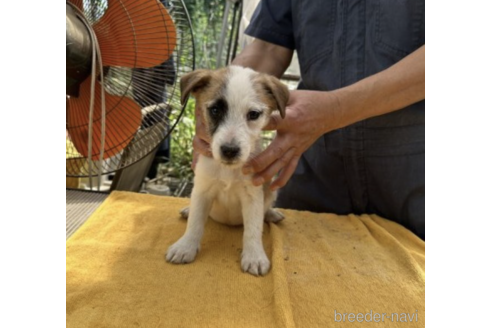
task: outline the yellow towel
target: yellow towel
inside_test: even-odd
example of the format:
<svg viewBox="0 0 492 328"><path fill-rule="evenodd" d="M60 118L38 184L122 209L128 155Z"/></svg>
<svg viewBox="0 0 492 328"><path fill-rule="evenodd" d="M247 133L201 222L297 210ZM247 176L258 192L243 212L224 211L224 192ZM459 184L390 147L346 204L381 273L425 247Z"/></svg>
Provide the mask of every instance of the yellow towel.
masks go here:
<svg viewBox="0 0 492 328"><path fill-rule="evenodd" d="M67 242L67 327L293 327L424 327L425 307L425 243L402 226L373 215L342 216L285 210L286 219L279 224L264 225L264 245L272 264L271 272L265 277L256 277L240 272L240 255L242 244L242 228L225 226L209 220L206 227L201 250L193 264L175 265L164 262L165 249L183 235L187 222L179 218L178 211L189 203L188 199L154 196L114 191L103 204L81 228Z"/></svg>

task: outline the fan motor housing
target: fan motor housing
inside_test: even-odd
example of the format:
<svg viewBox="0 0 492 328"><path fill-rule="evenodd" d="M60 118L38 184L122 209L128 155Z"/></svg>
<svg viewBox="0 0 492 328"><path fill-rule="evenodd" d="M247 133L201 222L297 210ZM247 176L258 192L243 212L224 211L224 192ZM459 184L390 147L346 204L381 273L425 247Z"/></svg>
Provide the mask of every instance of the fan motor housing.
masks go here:
<svg viewBox="0 0 492 328"><path fill-rule="evenodd" d="M77 18L72 8L67 3L66 10L66 94L77 98L80 84L90 75L92 63L92 44L89 32L81 20Z"/></svg>

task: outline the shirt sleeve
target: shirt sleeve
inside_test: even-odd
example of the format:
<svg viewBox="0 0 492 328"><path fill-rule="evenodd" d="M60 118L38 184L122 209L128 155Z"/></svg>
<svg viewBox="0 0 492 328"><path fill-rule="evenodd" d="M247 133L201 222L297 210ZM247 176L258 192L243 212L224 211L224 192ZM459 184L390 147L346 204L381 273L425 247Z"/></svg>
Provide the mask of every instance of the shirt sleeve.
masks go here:
<svg viewBox="0 0 492 328"><path fill-rule="evenodd" d="M292 27L292 14L290 1L286 0L261 0L254 13L250 23L245 32L248 35L255 38L291 49L295 49L295 44Z"/></svg>

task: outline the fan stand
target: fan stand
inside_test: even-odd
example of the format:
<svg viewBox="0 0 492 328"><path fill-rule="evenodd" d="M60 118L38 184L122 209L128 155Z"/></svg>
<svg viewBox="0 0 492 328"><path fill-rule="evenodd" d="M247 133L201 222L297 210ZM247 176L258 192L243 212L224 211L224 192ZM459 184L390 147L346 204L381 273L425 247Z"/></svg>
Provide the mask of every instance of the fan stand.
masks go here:
<svg viewBox="0 0 492 328"><path fill-rule="evenodd" d="M117 190L121 191L125 191L140 192L142 184L145 178L149 172L157 152L159 148L156 148L142 159L136 163L132 165L125 168L121 169L116 172L111 185L110 191Z"/></svg>

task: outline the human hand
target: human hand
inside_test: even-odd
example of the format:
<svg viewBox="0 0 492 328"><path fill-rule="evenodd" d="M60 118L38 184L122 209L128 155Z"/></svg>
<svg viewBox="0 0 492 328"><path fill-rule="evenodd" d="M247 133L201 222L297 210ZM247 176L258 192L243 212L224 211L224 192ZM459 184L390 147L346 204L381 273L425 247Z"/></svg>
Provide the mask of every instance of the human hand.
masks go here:
<svg viewBox="0 0 492 328"><path fill-rule="evenodd" d="M193 140L193 152L192 169L194 172L198 158L199 154L209 157L212 157L210 146L210 136L208 135L201 111L195 106L195 136Z"/></svg>
<svg viewBox="0 0 492 328"><path fill-rule="evenodd" d="M271 179L280 171L279 177L270 185L271 190L275 190L284 186L290 178L295 170L301 155L322 135L339 127L340 117L340 106L336 92L328 92L297 90L290 92L290 97L286 109L286 115L283 120L278 114L273 114L265 130L277 130L277 134L272 143L261 153L247 163L243 168L243 174L256 173L253 177L253 184L258 186Z"/></svg>

